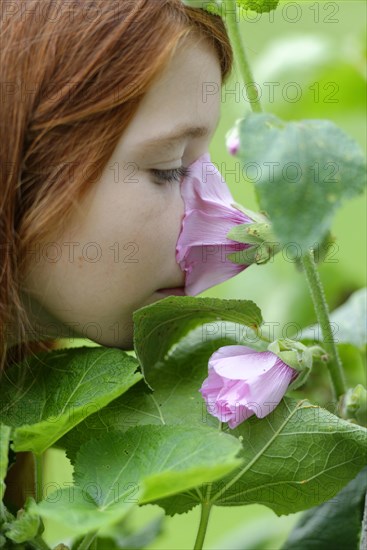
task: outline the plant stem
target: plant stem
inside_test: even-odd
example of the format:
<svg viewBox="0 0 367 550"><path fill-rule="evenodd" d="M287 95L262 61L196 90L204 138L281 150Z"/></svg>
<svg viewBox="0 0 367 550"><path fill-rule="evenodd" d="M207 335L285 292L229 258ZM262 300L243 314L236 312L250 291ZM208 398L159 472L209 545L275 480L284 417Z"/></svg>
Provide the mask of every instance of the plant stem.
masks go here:
<svg viewBox="0 0 367 550"><path fill-rule="evenodd" d="M93 542L97 535L97 532L93 532L86 535L78 547L78 549L76 550L87 550Z"/></svg>
<svg viewBox="0 0 367 550"><path fill-rule="evenodd" d="M364 509L364 513L362 523L361 537L360 541L360 545L359 549L361 550L365 550L367 547L367 492L366 492Z"/></svg>
<svg viewBox="0 0 367 550"><path fill-rule="evenodd" d="M43 496L43 455L38 455L33 453L35 469L34 468L35 482L35 499L37 503L41 501Z"/></svg>
<svg viewBox="0 0 367 550"><path fill-rule="evenodd" d="M50 550L50 548L42 538L41 536L38 536L33 539L33 540L28 542L29 545L36 550Z"/></svg>
<svg viewBox="0 0 367 550"><path fill-rule="evenodd" d="M334 339L329 317L328 308L322 284L314 261L313 252L309 251L303 256L302 261L305 271L318 322L322 332L323 340L323 346L330 356L330 360L327 363L334 390L337 399L347 391L344 375L343 366Z"/></svg>
<svg viewBox="0 0 367 550"><path fill-rule="evenodd" d="M195 543L194 550L201 550L203 547L203 545L206 534L212 503L201 503L201 515L199 527Z"/></svg>
<svg viewBox="0 0 367 550"><path fill-rule="evenodd" d="M204 541L206 534L209 519L212 506L212 502L210 500L210 495L212 487L212 483L209 483L207 489L204 499L201 504L201 514L199 526L197 535L194 547L194 550L202 550Z"/></svg>
<svg viewBox="0 0 367 550"><path fill-rule="evenodd" d="M230 39L234 52L234 56L240 70L241 75L245 85L247 95L251 108L255 112L262 112L261 104L259 99L258 92L252 73L251 69L242 40L237 19L238 11L237 12L236 0L223 0L224 4L227 9L225 11L225 19Z"/></svg>

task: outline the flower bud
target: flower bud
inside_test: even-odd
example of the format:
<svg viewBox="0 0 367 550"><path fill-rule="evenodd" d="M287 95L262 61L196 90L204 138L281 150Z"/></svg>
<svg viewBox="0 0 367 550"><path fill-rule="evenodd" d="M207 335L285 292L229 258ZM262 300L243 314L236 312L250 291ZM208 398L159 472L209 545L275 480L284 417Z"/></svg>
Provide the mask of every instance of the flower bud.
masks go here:
<svg viewBox="0 0 367 550"><path fill-rule="evenodd" d="M226 146L229 153L230 154L234 156L238 153L240 146L240 142L239 131L237 126L235 126L227 132L226 137Z"/></svg>
<svg viewBox="0 0 367 550"><path fill-rule="evenodd" d="M346 393L341 399L341 415L343 418L348 419L363 426L367 426L367 391L360 383L354 388L350 388Z"/></svg>

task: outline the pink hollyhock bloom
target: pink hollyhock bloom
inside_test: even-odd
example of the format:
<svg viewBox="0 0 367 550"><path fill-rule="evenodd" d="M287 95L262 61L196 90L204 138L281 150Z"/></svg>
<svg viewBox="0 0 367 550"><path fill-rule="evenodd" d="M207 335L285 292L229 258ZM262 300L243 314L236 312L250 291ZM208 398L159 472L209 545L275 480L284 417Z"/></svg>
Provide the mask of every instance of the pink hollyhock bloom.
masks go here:
<svg viewBox="0 0 367 550"><path fill-rule="evenodd" d="M298 376L298 372L283 362L277 355L270 351L258 352L245 346L237 345L230 345L219 348L209 359L209 374L202 384L200 391L206 402L208 412L223 422L228 422L229 428L234 428L254 414L259 418L263 418L276 408L293 379Z"/></svg>
<svg viewBox="0 0 367 550"><path fill-rule="evenodd" d="M190 175L183 179L181 185L181 193L185 206L185 212L179 237L176 246L176 260L185 274L185 294L193 296L238 274L246 268L248 264L236 264L227 258L227 254L244 250L251 245L231 240L225 236L236 224L253 223L253 220L231 205L235 202L228 187L220 173L210 159L209 153L205 153L195 162L190 167Z"/></svg>

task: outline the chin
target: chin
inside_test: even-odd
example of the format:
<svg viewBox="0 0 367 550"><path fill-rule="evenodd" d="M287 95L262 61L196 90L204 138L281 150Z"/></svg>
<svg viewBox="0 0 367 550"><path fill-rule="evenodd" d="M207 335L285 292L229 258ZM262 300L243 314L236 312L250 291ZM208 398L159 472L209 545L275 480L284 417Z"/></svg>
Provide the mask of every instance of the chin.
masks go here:
<svg viewBox="0 0 367 550"><path fill-rule="evenodd" d="M134 349L134 345L133 336L134 333L133 328L133 322L132 318L126 323L125 321L122 325L122 322L113 324L114 330L112 331L108 331L108 334L105 338L103 334L99 339L90 339L100 345L105 347L116 348L126 351L130 351Z"/></svg>
<svg viewBox="0 0 367 550"><path fill-rule="evenodd" d="M161 297L174 296L186 296L185 288L183 287L176 287L174 288L160 289L156 291L157 294L163 296Z"/></svg>

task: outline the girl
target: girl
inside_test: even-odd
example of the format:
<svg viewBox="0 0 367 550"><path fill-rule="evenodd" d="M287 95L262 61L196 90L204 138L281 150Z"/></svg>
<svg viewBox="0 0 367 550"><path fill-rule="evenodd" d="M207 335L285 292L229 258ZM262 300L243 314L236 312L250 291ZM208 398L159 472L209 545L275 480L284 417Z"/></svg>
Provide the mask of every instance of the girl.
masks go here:
<svg viewBox="0 0 367 550"><path fill-rule="evenodd" d="M45 347L47 340L74 336L87 337L102 345L131 349L133 334L132 311L170 295L183 293L184 275L175 259L175 248L184 212L179 183L191 166L207 150L218 121L220 109L220 88L230 74L232 63L231 47L221 18L186 6L179 0L74 0L70 1L36 0L17 1L3 0L1 8L1 158L1 241L0 339L2 368L33 350L35 342Z"/></svg>

